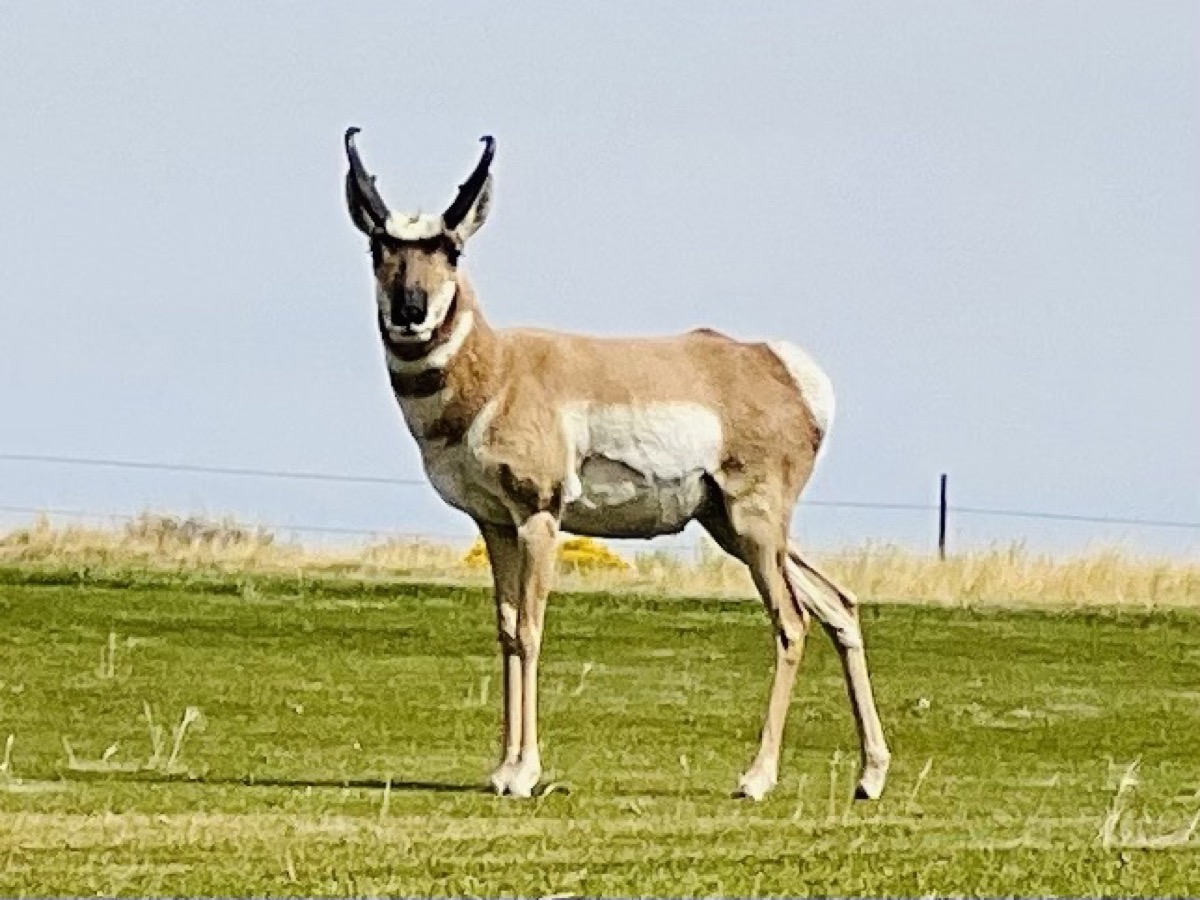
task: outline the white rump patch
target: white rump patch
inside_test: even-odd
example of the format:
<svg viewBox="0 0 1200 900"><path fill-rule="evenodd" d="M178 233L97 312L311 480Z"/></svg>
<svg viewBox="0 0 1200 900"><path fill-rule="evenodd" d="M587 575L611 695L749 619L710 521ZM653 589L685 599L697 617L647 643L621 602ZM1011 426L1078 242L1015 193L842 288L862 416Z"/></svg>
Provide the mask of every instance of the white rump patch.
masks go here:
<svg viewBox="0 0 1200 900"><path fill-rule="evenodd" d="M407 241L423 240L435 237L443 232L443 221L440 215L416 213L412 214L393 212L389 216L384 228L390 235L398 240Z"/></svg>
<svg viewBox="0 0 1200 900"><path fill-rule="evenodd" d="M635 405L607 405L579 402L565 404L560 412L568 448L565 496L568 506L563 521L567 530L617 536L646 536L677 531L694 515L704 498L703 475L718 468L723 448L722 421L714 411L697 403L670 402Z"/></svg>
<svg viewBox="0 0 1200 900"><path fill-rule="evenodd" d="M805 350L787 341L768 342L768 347L780 360L797 386L823 436L827 436L831 428L835 410L835 398L832 384L829 378Z"/></svg>

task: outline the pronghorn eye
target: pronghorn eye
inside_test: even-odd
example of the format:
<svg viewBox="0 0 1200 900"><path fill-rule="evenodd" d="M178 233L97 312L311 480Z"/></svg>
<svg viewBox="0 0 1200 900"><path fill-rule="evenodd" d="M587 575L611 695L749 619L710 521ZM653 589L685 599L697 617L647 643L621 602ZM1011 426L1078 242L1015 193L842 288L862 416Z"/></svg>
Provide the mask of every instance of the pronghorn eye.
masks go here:
<svg viewBox="0 0 1200 900"><path fill-rule="evenodd" d="M377 268L382 264L384 249L397 253L400 248L399 242L389 234L381 230L377 230L371 235L369 250L374 264Z"/></svg>

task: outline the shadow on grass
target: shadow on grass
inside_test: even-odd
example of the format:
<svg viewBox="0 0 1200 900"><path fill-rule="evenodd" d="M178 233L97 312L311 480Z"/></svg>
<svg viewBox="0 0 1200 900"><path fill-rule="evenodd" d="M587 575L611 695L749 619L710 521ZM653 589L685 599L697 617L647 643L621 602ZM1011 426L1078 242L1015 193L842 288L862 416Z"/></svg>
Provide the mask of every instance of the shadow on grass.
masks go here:
<svg viewBox="0 0 1200 900"><path fill-rule="evenodd" d="M389 790L389 781L378 779L287 778L243 776L215 776L164 773L153 771L82 771L69 769L62 772L62 777L68 781L93 781L233 787L347 789ZM470 784L413 780L391 780L390 791L442 793L492 793L490 786L478 783Z"/></svg>
<svg viewBox="0 0 1200 900"><path fill-rule="evenodd" d="M218 776L181 772L170 774L155 770L87 769L64 769L60 769L60 777L67 782L105 782L289 789L356 789L384 791L388 789L388 781L376 778L296 778L243 776ZM632 800L643 799L675 799L707 797L734 798L747 803L740 793L717 787L702 789L680 784L670 788L640 786L635 789L610 784L602 792L614 799ZM394 792L494 795L494 789L487 783L461 783L415 780L395 779L390 782L390 790ZM543 797L556 792L569 795L575 790L568 782L542 782L535 791L535 797Z"/></svg>

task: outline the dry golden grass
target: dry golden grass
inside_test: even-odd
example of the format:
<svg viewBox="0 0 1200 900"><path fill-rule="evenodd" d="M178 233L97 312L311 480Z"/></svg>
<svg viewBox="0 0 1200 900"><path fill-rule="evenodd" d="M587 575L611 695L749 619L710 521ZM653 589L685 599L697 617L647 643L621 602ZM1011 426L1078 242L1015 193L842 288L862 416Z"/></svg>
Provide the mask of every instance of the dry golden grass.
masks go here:
<svg viewBox="0 0 1200 900"><path fill-rule="evenodd" d="M626 574L633 568L630 563L599 541L591 537L565 536L558 545L558 558L560 575L582 574L587 575L614 573ZM488 550L480 537L473 544L461 560L463 565L473 569L483 569L489 566Z"/></svg>
<svg viewBox="0 0 1200 900"><path fill-rule="evenodd" d="M391 539L354 546L322 547L278 540L272 534L232 522L145 514L122 528L55 526L44 518L0 536L0 565L46 570L65 569L95 573L153 573L378 578L481 584L490 581L481 544L469 550L423 539ZM1116 549L1076 556L1056 557L1032 553L1020 545L971 551L939 562L936 558L888 545L868 545L833 553L815 554L829 571L866 601L931 603L942 605L1004 605L1200 607L1200 564L1188 561L1137 557ZM648 550L626 561L596 540L570 538L560 546L561 588L572 590L631 590L682 595L754 596L744 568L705 541L690 554Z"/></svg>

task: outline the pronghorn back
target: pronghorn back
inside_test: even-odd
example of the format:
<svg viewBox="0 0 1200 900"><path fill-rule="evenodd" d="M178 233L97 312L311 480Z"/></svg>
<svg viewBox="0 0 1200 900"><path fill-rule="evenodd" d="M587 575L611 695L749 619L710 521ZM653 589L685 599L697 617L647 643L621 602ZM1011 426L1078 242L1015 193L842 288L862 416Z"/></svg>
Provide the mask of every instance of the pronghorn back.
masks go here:
<svg viewBox="0 0 1200 900"><path fill-rule="evenodd" d="M661 338L601 338L552 332L514 329L494 333L502 369L510 375L481 411L482 425L473 429L474 457L497 470L506 465L517 481L560 484L563 528L572 532L611 537L643 537L679 531L711 500L712 488L791 474L772 488L781 503L791 502L806 480L823 437L825 394L810 401L804 391L823 378L810 362L803 383L794 372L797 357L768 344L740 342L706 330ZM532 446L541 448L535 459L526 458Z"/></svg>

